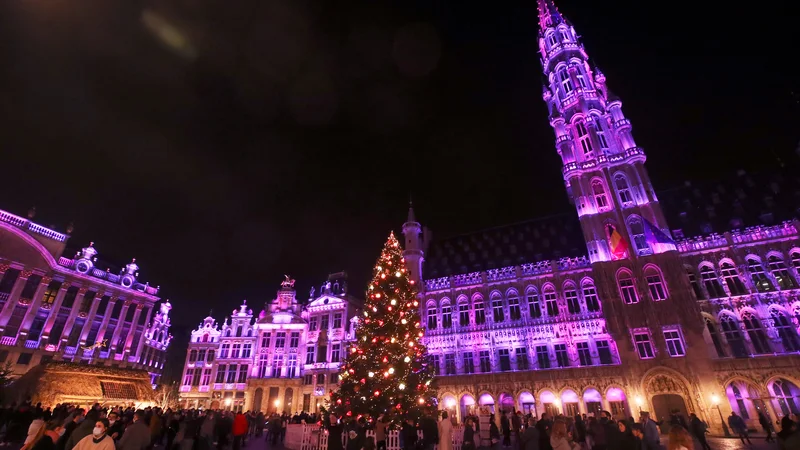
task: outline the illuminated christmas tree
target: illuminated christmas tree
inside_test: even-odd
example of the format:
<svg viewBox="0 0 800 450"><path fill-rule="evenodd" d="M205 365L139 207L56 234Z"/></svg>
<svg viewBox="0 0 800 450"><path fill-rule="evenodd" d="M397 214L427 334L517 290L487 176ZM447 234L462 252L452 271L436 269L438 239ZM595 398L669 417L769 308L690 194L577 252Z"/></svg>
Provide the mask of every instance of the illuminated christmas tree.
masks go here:
<svg viewBox="0 0 800 450"><path fill-rule="evenodd" d="M373 278L368 287L364 309L356 329L356 340L348 352L342 367L339 391L331 393L331 408L338 415L368 415L375 416L386 412L394 421L405 415L418 417L423 409L434 405L436 392L433 384L433 367L429 363L427 351L422 342L424 331L420 320L417 290L406 268L400 245L392 232L386 243L373 271Z"/></svg>

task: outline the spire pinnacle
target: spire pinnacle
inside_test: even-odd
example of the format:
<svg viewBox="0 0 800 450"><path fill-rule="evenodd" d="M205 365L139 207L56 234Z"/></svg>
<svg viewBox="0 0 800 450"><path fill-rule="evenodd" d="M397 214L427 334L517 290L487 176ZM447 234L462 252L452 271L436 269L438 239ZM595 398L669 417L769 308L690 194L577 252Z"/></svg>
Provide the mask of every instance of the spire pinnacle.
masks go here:
<svg viewBox="0 0 800 450"><path fill-rule="evenodd" d="M552 0L537 0L537 4L539 19L540 30L544 30L556 24L564 22L564 18L563 18Z"/></svg>
<svg viewBox="0 0 800 450"><path fill-rule="evenodd" d="M409 209L408 214L407 223L414 223L417 221L416 220L413 208L413 204L410 200L409 203Z"/></svg>

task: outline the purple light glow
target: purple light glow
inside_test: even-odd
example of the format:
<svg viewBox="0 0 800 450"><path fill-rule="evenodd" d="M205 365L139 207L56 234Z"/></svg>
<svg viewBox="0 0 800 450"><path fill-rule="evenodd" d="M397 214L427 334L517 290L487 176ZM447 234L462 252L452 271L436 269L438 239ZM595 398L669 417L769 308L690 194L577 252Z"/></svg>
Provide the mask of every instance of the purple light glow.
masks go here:
<svg viewBox="0 0 800 450"><path fill-rule="evenodd" d="M607 392L606 397L608 401L623 401L626 397L624 393L621 389L617 388L610 388Z"/></svg>

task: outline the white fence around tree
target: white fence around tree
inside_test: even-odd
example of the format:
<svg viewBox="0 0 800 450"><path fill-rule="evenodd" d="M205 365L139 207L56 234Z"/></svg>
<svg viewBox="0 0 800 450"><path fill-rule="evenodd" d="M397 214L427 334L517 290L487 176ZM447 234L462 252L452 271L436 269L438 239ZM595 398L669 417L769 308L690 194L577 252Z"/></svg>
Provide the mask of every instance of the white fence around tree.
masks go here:
<svg viewBox="0 0 800 450"><path fill-rule="evenodd" d="M292 450L327 450L329 435L327 430L321 428L317 425L310 425L290 424L287 429L284 446ZM400 435L399 430L392 430L386 432L386 446L387 450L400 450ZM463 426L453 427L453 450L461 450L463 439ZM343 448L346 448L349 433L343 432L342 436ZM366 434L367 438L375 436L374 430L368 430ZM418 430L418 439L422 440L422 432Z"/></svg>

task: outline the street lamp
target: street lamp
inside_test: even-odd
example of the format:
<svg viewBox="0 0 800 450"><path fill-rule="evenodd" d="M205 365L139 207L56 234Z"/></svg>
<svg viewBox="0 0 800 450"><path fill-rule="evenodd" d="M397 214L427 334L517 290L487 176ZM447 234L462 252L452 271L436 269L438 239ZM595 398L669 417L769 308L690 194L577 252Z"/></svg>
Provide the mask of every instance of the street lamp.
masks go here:
<svg viewBox="0 0 800 450"><path fill-rule="evenodd" d="M719 405L720 401L720 397L716 394L712 394L711 397L712 404L715 406L718 411L722 426L725 437L731 437L730 432L721 412L720 406Z"/></svg>
<svg viewBox="0 0 800 450"><path fill-rule="evenodd" d="M224 402L226 406L226 407L230 407L232 403L232 399L230 398L226 398Z"/></svg>
<svg viewBox="0 0 800 450"><path fill-rule="evenodd" d="M639 409L640 414L641 413L644 402L643 398L639 395L638 394L635 398L635 401Z"/></svg>

